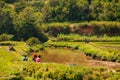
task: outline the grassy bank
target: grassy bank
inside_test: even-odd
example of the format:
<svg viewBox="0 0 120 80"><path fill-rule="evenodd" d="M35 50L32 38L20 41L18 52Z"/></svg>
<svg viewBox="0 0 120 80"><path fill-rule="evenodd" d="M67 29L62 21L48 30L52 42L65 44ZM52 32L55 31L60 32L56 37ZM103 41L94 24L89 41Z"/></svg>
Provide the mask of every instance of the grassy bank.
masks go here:
<svg viewBox="0 0 120 80"><path fill-rule="evenodd" d="M83 36L78 34L72 34L66 35L62 34L58 34L57 37L57 41L69 41L74 42L78 42L82 41L80 42L85 41L85 37L89 42L119 42L120 40L120 36L115 36L111 37L106 35L101 36L97 36L93 35L95 36L89 36L91 35L85 36L87 35Z"/></svg>
<svg viewBox="0 0 120 80"><path fill-rule="evenodd" d="M90 79L91 80L97 80L95 79L99 80L106 79L108 80L113 79L115 80L120 78L119 76L120 74L119 72L114 72L111 70L107 70L109 69L98 67L100 68L89 67L91 68L86 67L76 66L67 66L59 64L47 64L49 63L45 64L29 63L20 63L16 64L11 64L11 66L5 69L9 72L9 74L3 75L0 79L0 80L9 79L14 80L12 79L25 80L32 80L30 79L34 80L38 79L47 80L49 79L54 80L54 79L58 80L62 79L61 80L88 80ZM11 72L10 72L7 70L11 69Z"/></svg>

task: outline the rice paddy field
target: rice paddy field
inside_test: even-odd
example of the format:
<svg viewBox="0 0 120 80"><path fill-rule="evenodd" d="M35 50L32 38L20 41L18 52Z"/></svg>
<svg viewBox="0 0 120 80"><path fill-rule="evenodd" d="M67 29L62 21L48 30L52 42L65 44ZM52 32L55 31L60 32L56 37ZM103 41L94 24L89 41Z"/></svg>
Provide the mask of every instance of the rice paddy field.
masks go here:
<svg viewBox="0 0 120 80"><path fill-rule="evenodd" d="M49 41L42 45L45 47L44 49L37 52L29 52L30 48L25 42L17 42L9 41L7 42L1 42L0 45L0 80L119 80L120 78L120 42L91 42L87 43L81 42L55 42ZM32 61L32 58L34 53L36 54L40 54L42 57L41 56L41 61L40 63L36 63ZM28 61L23 63L22 58L24 54L27 54L28 56ZM8 43L14 46L15 51L9 51L8 48Z"/></svg>
<svg viewBox="0 0 120 80"><path fill-rule="evenodd" d="M90 56L95 59L103 60L104 62L104 60L107 61L119 62L120 54L119 42L92 42L86 44L83 42L52 42L54 43L49 43L48 42L49 46L60 47L64 47L69 48L74 50L78 50L82 51L85 55ZM105 45L103 44L105 43Z"/></svg>
<svg viewBox="0 0 120 80"><path fill-rule="evenodd" d="M120 0L0 0L0 80L120 80Z"/></svg>

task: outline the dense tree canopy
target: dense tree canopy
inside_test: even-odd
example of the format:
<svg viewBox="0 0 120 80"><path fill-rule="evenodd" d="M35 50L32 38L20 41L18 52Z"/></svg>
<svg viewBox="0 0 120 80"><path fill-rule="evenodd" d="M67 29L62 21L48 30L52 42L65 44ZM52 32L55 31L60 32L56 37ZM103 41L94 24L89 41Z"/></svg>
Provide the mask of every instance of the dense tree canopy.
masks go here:
<svg viewBox="0 0 120 80"><path fill-rule="evenodd" d="M42 14L43 14L46 21L47 22L55 22L53 21L60 22L68 21L72 22L89 21L95 20L100 21L120 21L120 19L118 17L120 16L119 13L120 5L120 1L118 0L47 0L42 8Z"/></svg>
<svg viewBox="0 0 120 80"><path fill-rule="evenodd" d="M0 3L0 34L6 33L7 34L13 34L16 40L22 40L20 39L26 40L31 37L37 37L43 41L44 41L43 35L44 36L45 36L43 30L42 32L41 25L42 23L55 22L75 22L94 21L120 21L120 0L1 0ZM47 40L47 38L44 39Z"/></svg>
<svg viewBox="0 0 120 80"><path fill-rule="evenodd" d="M119 19L120 13L119 14L120 8L120 0L2 0L0 3L1 3L1 7L5 7L7 5L12 7L15 11L16 12L19 14L19 12L22 12L26 7L30 7L33 8L34 12L38 12L42 13L43 17L43 21L46 22L59 22L70 21L74 22L79 21L77 22L84 21L89 21L93 20L102 21L120 21L120 17Z"/></svg>

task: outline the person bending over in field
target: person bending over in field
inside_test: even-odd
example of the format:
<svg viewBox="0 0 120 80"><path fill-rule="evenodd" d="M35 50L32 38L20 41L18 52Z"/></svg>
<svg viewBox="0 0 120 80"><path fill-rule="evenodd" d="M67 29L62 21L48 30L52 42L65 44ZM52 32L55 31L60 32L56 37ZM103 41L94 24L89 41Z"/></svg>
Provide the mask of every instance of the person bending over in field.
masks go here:
<svg viewBox="0 0 120 80"><path fill-rule="evenodd" d="M85 36L84 40L85 44L90 42L88 40Z"/></svg>
<svg viewBox="0 0 120 80"><path fill-rule="evenodd" d="M41 55L38 55L37 59L36 57L36 62L40 62L41 58Z"/></svg>
<svg viewBox="0 0 120 80"><path fill-rule="evenodd" d="M31 59L35 62L36 62L37 54L34 54L33 59Z"/></svg>
<svg viewBox="0 0 120 80"><path fill-rule="evenodd" d="M28 61L27 56L28 55L24 55L23 60L24 61Z"/></svg>

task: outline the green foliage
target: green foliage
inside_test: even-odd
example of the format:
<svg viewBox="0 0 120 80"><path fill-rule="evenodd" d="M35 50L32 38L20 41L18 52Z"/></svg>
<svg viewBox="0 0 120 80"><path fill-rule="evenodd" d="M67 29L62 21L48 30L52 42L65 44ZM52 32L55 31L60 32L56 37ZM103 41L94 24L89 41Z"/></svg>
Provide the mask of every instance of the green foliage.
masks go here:
<svg viewBox="0 0 120 80"><path fill-rule="evenodd" d="M42 50L44 50L44 48L42 44L41 43L38 38L32 37L30 38L26 41L27 45L31 46L30 47L30 52L34 52Z"/></svg>
<svg viewBox="0 0 120 80"><path fill-rule="evenodd" d="M1 0L0 3L1 4L0 7L0 34L6 33L7 34L13 34L14 36L14 40L26 40L31 37L38 37L42 42L46 42L48 39L44 32L45 32L56 37L57 35L62 33L63 34L75 33L85 35L83 34L88 35L88 34L93 35L102 35L106 34L112 36L116 35L120 35L120 29L119 25L120 17L120 1L116 0L83 0L58 0L39 0L41 1L35 0ZM93 28L95 29L91 32L84 32L84 28L85 30L87 28ZM72 22L74 22L73 26L74 26L73 32L71 29L71 26L70 28ZM48 22L63 22L61 23L49 23L48 25ZM100 22L90 22L92 21L102 21ZM45 26L43 32L43 28L42 24ZM77 22L83 22L81 23L74 24ZM117 21L115 22L110 22L112 21ZM107 22L102 22L105 21ZM65 23L68 22L70 23Z"/></svg>
<svg viewBox="0 0 120 80"><path fill-rule="evenodd" d="M11 8L13 7L5 4L2 4L5 6L1 6L2 8L1 7L0 20L0 34L6 33L7 34L14 34L16 32L14 28L14 18L16 14L15 15L14 9Z"/></svg>
<svg viewBox="0 0 120 80"><path fill-rule="evenodd" d="M117 73L114 73L111 71L108 72L108 69L104 68L89 68L77 66L68 66L57 64L37 64L37 65L34 63L30 63L26 65L25 64L23 68L25 69L22 71L22 75L23 73L27 76L33 78L34 76L34 79L41 79L43 80L50 79L54 80L52 79L63 80L80 80L87 79L85 80L92 79L92 80L96 79L98 80L106 78L107 79L108 79L112 77L113 74L114 76L113 80L114 79L119 78L119 73L115 74ZM107 74L107 77L104 75Z"/></svg>
<svg viewBox="0 0 120 80"><path fill-rule="evenodd" d="M12 46L13 46L16 51L22 55L27 54L29 54L30 50L31 50L29 46L26 46L28 45L24 42L10 41L2 41L1 43L0 41L0 45L6 46L6 48L9 48L7 47L11 45ZM7 49L7 50L8 50L9 49Z"/></svg>
<svg viewBox="0 0 120 80"><path fill-rule="evenodd" d="M40 42L38 38L33 37L29 38L26 42L27 44L31 46L35 45L40 44Z"/></svg>
<svg viewBox="0 0 120 80"><path fill-rule="evenodd" d="M0 41L8 41L12 39L13 37L13 35L9 34L4 34L0 35Z"/></svg>
<svg viewBox="0 0 120 80"><path fill-rule="evenodd" d="M37 52L41 50L44 50L44 46L41 44L37 44L35 45L30 47L32 53L33 52Z"/></svg>
<svg viewBox="0 0 120 80"><path fill-rule="evenodd" d="M49 39L47 37L42 30L41 25L43 21L43 17L41 13L40 12L36 12L35 13L34 8L30 7L25 7L27 8L23 9L24 10L20 12L18 16L15 20L16 20L15 23L15 28L17 32L17 36L19 40L24 39L22 40L26 40L31 37L38 37L41 42L45 42Z"/></svg>
<svg viewBox="0 0 120 80"><path fill-rule="evenodd" d="M0 41L0 45L12 45L12 46L16 45L16 43L9 41L2 41L1 43Z"/></svg>
<svg viewBox="0 0 120 80"><path fill-rule="evenodd" d="M3 0L7 3L14 3L18 1L19 0Z"/></svg>
<svg viewBox="0 0 120 80"><path fill-rule="evenodd" d="M119 3L120 5L119 1L115 0L117 1L112 0L108 1L110 0L84 0L85 1L81 0L75 0L77 1L71 0L68 1L64 0L59 1L57 0L52 0L48 1L45 1L45 3L43 7L42 8L42 14L43 14L46 21L47 22L59 22L70 21L74 22L79 21L91 21L95 20L100 21L119 21L119 18L118 17L120 16L119 11L120 8Z"/></svg>
<svg viewBox="0 0 120 80"><path fill-rule="evenodd" d="M54 80L52 79L63 80L85 80L83 79L87 80L89 79L93 80L97 79L98 80L104 79L108 79L108 80L112 78L113 79L115 79L120 78L119 75L120 73L112 72L112 70L109 70L105 68L92 68L92 67L90 68L78 66L67 66L59 64L49 64L51 63L44 64L40 64L32 63L32 62L27 64L23 63L19 64L19 63L15 65L14 66L15 67L19 66L20 69L19 70L21 69L21 71L17 71L18 73L19 74L13 73L11 74L7 77L1 77L1 79L27 79L34 80L39 79L46 80L50 79ZM9 69L14 67L13 66L13 65L12 63L12 67L10 65ZM11 71L13 71L12 69ZM20 66L21 65L23 66Z"/></svg>
<svg viewBox="0 0 120 80"><path fill-rule="evenodd" d="M113 36L111 37L106 35L100 36L92 36L90 35L86 36L82 35L84 36L77 34L67 34L69 35L62 34L58 34L57 37L57 41L66 41L77 42L81 41L82 43L85 39L85 38L90 42L119 42L120 41L120 37L118 36Z"/></svg>

